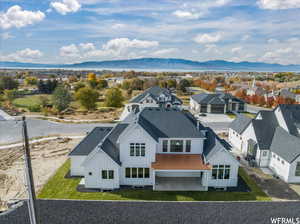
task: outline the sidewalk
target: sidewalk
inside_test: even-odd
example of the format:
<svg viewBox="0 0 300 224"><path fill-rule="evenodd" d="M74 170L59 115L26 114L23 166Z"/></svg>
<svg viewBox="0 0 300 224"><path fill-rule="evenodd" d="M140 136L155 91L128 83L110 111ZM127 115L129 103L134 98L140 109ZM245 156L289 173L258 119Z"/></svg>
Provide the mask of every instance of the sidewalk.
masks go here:
<svg viewBox="0 0 300 224"><path fill-rule="evenodd" d="M13 120L15 119L11 116L7 114L7 113L0 109L0 121Z"/></svg>

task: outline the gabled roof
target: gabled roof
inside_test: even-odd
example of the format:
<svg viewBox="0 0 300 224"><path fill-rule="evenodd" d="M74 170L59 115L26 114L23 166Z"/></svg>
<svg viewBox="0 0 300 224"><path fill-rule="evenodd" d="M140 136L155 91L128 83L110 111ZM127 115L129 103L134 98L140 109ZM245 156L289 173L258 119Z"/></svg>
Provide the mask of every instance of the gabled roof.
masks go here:
<svg viewBox="0 0 300 224"><path fill-rule="evenodd" d="M181 111L176 109L156 108L145 108L139 115L138 122L156 141L159 138L204 138L203 134L197 129L197 124L193 119L189 112ZM203 128L203 126L201 125L198 127Z"/></svg>
<svg viewBox="0 0 300 224"><path fill-rule="evenodd" d="M112 127L96 127L69 153L69 156L87 156L104 138L112 129Z"/></svg>
<svg viewBox="0 0 300 224"><path fill-rule="evenodd" d="M283 104L278 106L281 111L287 126L289 130L289 133L295 136L299 136L298 130L297 130L300 126L300 105L298 104Z"/></svg>
<svg viewBox="0 0 300 224"><path fill-rule="evenodd" d="M251 118L242 114L237 114L237 115L236 119L232 122L230 123L229 128L233 129L233 130L239 134L241 134L248 126L251 122L252 120Z"/></svg>
<svg viewBox="0 0 300 224"><path fill-rule="evenodd" d="M153 98L155 100L162 94L166 95L167 96L171 96L172 103L174 101L178 101L182 103L180 99L173 95L168 89L159 87L160 86L155 86L146 90L142 93L138 95L132 99L131 98L130 103L140 103L145 97L149 96Z"/></svg>
<svg viewBox="0 0 300 224"><path fill-rule="evenodd" d="M271 151L277 154L285 160L291 164L294 160L300 156L300 138L294 136L289 134L288 132L281 127L277 127L275 131L274 137L273 141L271 145Z"/></svg>
<svg viewBox="0 0 300 224"><path fill-rule="evenodd" d="M262 117L262 119L253 119L252 122L258 145L261 150L266 150L270 149L270 146L272 142L275 130L279 125L276 117L273 111L260 111L259 113Z"/></svg>
<svg viewBox="0 0 300 224"><path fill-rule="evenodd" d="M201 104L222 104L226 104L228 101L230 99L237 102L243 103L243 101L235 97L228 93L216 93L212 94L203 93L199 94L193 95L190 97L198 103Z"/></svg>
<svg viewBox="0 0 300 224"><path fill-rule="evenodd" d="M208 161L215 153L216 153L221 150L225 149L229 151L231 148L231 146L224 140L220 138L216 135L212 129L208 128L206 128L206 139L204 143L203 152L203 154Z"/></svg>
<svg viewBox="0 0 300 224"><path fill-rule="evenodd" d="M119 157L120 151L119 153L119 148L117 144L118 139L122 132L126 129L129 124L120 123L116 125L109 134L104 140L101 146L101 149L107 154L116 162L119 164L121 164Z"/></svg>

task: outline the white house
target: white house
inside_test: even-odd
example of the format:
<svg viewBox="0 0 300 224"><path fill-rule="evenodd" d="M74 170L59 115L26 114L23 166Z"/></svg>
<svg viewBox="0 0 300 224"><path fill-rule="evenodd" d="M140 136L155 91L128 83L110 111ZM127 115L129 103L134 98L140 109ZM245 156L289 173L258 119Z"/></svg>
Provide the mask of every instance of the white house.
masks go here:
<svg viewBox="0 0 300 224"><path fill-rule="evenodd" d="M124 120L133 110L142 110L142 108L147 107L166 107L168 108L173 107L180 108L180 105L182 105L182 101L177 97L171 93L171 91L165 88L162 88L158 86L154 86L146 90L142 93L136 96L132 99L130 101L125 107L120 117L120 120Z"/></svg>
<svg viewBox="0 0 300 224"><path fill-rule="evenodd" d="M243 154L254 161L258 167L268 167L278 176L285 181L289 183L300 183L300 105L280 105L272 111L260 111L254 119L245 118L241 114L232 122L229 128L229 140L234 147L241 150L242 154Z"/></svg>
<svg viewBox="0 0 300 224"><path fill-rule="evenodd" d="M193 117L191 113L172 108L151 107L153 108L144 108L139 113L135 112L131 114L130 119L126 119L118 124L114 127L97 127L70 152L71 168L70 170L71 176L82 176L85 188L104 189L117 189L123 186L152 186L153 190L172 190L207 191L209 187L224 188L237 186L239 162L228 152L228 144L217 136L211 129L204 127Z"/></svg>
<svg viewBox="0 0 300 224"><path fill-rule="evenodd" d="M192 95L190 98L190 107L194 112L203 113L219 113L236 112L240 112L245 111L245 102L227 93L216 93L212 94L202 93L200 94Z"/></svg>

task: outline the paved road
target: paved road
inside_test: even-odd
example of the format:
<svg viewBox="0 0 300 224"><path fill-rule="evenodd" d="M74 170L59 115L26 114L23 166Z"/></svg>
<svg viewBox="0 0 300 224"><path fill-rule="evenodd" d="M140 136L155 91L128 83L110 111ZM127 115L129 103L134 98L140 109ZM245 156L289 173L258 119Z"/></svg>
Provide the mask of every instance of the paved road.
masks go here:
<svg viewBox="0 0 300 224"><path fill-rule="evenodd" d="M261 107L255 106L248 104L246 106L246 110L251 113L257 113L262 110L272 110L270 109Z"/></svg>
<svg viewBox="0 0 300 224"><path fill-rule="evenodd" d="M203 125L209 127L214 130L214 131L218 133L219 132L223 132L228 131L228 128L231 122L211 122L207 123L203 123Z"/></svg>
<svg viewBox="0 0 300 224"><path fill-rule="evenodd" d="M92 123L90 124L70 124L51 122L51 121L29 118L27 120L29 136L30 138L35 137L54 135L81 135L92 130L95 126L113 126L113 124ZM0 121L0 144L3 144L17 142L22 140L21 122L11 121Z"/></svg>
<svg viewBox="0 0 300 224"><path fill-rule="evenodd" d="M82 201L52 200L38 200L37 205L41 223L58 224L64 223L73 224L128 224L174 224L196 224L200 223L211 224L258 224L275 223L270 221L279 217L290 218L294 218L294 222L289 222L277 221L276 223L300 223L300 202L126 202ZM30 224L26 204L23 205L8 213L0 216L0 224Z"/></svg>

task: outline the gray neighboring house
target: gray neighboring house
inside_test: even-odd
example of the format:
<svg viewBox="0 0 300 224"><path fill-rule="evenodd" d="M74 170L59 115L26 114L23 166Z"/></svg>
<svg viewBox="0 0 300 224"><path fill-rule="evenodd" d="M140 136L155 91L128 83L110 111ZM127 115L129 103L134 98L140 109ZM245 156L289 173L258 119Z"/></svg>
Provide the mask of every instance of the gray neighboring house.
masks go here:
<svg viewBox="0 0 300 224"><path fill-rule="evenodd" d="M240 150L243 155L251 158L256 163L258 167L268 167L278 176L285 181L289 183L300 183L300 105L286 105L278 105L273 111L260 111L254 119L251 119L239 116L232 123L229 128L229 140L234 147Z"/></svg>
<svg viewBox="0 0 300 224"><path fill-rule="evenodd" d="M190 98L190 107L194 112L203 113L218 113L237 112L241 112L245 111L245 102L242 100L235 97L228 93L216 93L212 94L203 93L199 94L193 95Z"/></svg>
<svg viewBox="0 0 300 224"><path fill-rule="evenodd" d="M150 88L149 88L140 94L131 99L128 104L126 104L124 109L120 117L120 120L124 120L131 112L136 110L139 111L146 107L158 107L173 108L177 108L181 109L182 101L168 89L159 87L160 86L155 86Z"/></svg>

